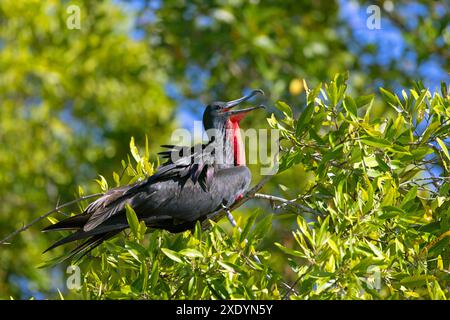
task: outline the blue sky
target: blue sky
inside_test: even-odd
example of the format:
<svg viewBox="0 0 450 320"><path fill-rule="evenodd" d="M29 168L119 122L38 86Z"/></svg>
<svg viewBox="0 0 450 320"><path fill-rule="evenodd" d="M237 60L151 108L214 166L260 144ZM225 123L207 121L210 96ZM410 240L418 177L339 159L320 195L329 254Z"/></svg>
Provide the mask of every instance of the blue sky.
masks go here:
<svg viewBox="0 0 450 320"><path fill-rule="evenodd" d="M413 49L406 43L400 30L387 19L384 15L383 10L381 10L381 29L377 30L369 30L366 26L366 20L368 16L366 7L359 6L357 2L350 0L340 0L340 18L350 26L354 33L357 43L348 43L350 51L357 54L359 45L376 44L378 47L376 54L372 55L365 54L361 56L362 63L367 67L374 64L385 66L392 62L397 62L400 67L409 75L414 78L419 78L423 80L424 85L434 91L440 87L440 82L443 81L449 82L450 77L437 58L432 58L424 63L418 64L417 57ZM417 25L419 16L425 16L429 14L425 6L413 1L399 6L394 4L393 10L398 10L403 16L407 17L406 24L413 27ZM438 6L444 10L444 6Z"/></svg>

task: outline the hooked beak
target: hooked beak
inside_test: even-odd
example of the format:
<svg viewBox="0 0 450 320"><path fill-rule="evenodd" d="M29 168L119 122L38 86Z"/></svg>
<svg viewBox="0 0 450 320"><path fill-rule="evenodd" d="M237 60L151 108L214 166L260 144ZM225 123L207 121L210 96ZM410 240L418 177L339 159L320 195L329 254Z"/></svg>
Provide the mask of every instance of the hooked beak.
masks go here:
<svg viewBox="0 0 450 320"><path fill-rule="evenodd" d="M256 89L258 90L254 90L249 94L245 96L235 100L230 101L225 104L224 108L228 110L245 101L248 100L254 96L259 93L260 94L264 95L264 92L260 89Z"/></svg>
<svg viewBox="0 0 450 320"><path fill-rule="evenodd" d="M260 94L264 95L264 92L260 89L256 89L258 90L254 90L249 94L241 98L231 101L227 102L225 105L223 113L224 114L230 118L230 120L234 122L238 122L244 118L246 114L254 110L264 108L266 107L263 105L248 108L240 110L230 110L230 109L247 100L248 100L257 94Z"/></svg>
<svg viewBox="0 0 450 320"><path fill-rule="evenodd" d="M263 105L259 105L259 106L252 107L240 110L237 110L227 111L225 114L229 116L231 121L234 122L238 122L242 120L248 113L254 110L261 109L263 109L267 108Z"/></svg>

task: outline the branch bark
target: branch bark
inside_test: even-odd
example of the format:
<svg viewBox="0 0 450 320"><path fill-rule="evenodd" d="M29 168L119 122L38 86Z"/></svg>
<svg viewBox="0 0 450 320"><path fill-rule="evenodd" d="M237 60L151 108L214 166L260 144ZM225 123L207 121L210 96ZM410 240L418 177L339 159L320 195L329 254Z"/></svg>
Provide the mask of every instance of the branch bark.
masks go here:
<svg viewBox="0 0 450 320"><path fill-rule="evenodd" d="M256 198L268 200L272 202L281 202L281 205L278 207L283 207L289 205L293 206L303 211L304 211L317 215L321 215L322 213L321 212L309 207L295 202L298 199L287 200L289 199L284 199L284 198L271 195L257 193L253 195L255 199Z"/></svg>
<svg viewBox="0 0 450 320"><path fill-rule="evenodd" d="M28 229L35 224L49 216L54 213L66 207L68 207L72 205L81 201L101 196L104 194L102 193L98 193L96 194L88 195L74 200L61 205L56 206L54 209L38 217L29 223L30 224L25 225L21 228L11 233L1 240L0 239L0 244L10 244L7 241L22 232Z"/></svg>

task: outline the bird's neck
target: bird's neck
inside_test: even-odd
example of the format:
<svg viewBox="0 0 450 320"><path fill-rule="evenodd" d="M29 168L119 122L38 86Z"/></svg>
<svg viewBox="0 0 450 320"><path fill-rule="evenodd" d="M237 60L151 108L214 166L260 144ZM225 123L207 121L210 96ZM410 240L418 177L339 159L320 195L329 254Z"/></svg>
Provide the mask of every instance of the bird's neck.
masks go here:
<svg viewBox="0 0 450 320"><path fill-rule="evenodd" d="M238 121L234 121L228 120L227 125L227 138L229 141L229 143L232 147L232 152L231 150L233 161L235 166L246 166L246 159L244 143L242 137L241 132Z"/></svg>
<svg viewBox="0 0 450 320"><path fill-rule="evenodd" d="M220 168L228 168L238 166L246 166L246 159L244 143L239 125L239 121L234 121L228 120L221 128L215 130L213 135L211 135L209 145L214 148L214 160L216 165Z"/></svg>

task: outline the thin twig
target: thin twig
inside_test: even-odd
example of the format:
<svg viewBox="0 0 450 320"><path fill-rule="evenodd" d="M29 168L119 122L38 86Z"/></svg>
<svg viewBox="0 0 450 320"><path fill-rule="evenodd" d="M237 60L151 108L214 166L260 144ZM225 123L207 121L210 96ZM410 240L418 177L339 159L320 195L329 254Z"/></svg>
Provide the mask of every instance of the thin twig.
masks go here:
<svg viewBox="0 0 450 320"><path fill-rule="evenodd" d="M81 201L96 197L102 196L104 194L102 193L98 193L96 194L88 195L74 200L61 205L56 206L54 209L38 217L32 221L30 223L11 233L0 241L0 244L9 244L5 241L7 241L15 236L20 233L26 230L35 224L56 212L59 212L60 209L70 206Z"/></svg>
<svg viewBox="0 0 450 320"><path fill-rule="evenodd" d="M311 267L312 266L309 266L304 273L297 278L292 285L289 286L288 290L284 295L282 298L282 300L286 300L289 296L292 291L296 292L295 291L295 287L302 278L310 271Z"/></svg>
<svg viewBox="0 0 450 320"><path fill-rule="evenodd" d="M421 181L430 181L428 180L437 181L441 181L450 180L450 177L426 177L424 178L417 178L413 179L400 183L400 185L408 184L409 183L413 183Z"/></svg>
<svg viewBox="0 0 450 320"><path fill-rule="evenodd" d="M256 198L263 199L271 201L279 202L283 203L278 207L283 207L289 205L291 205L300 209L301 210L317 215L321 215L322 213L309 207L295 202L297 199L288 200L280 197L271 195L257 193L252 197Z"/></svg>

